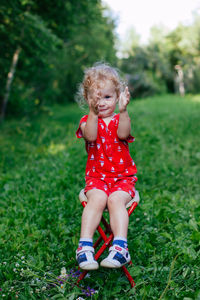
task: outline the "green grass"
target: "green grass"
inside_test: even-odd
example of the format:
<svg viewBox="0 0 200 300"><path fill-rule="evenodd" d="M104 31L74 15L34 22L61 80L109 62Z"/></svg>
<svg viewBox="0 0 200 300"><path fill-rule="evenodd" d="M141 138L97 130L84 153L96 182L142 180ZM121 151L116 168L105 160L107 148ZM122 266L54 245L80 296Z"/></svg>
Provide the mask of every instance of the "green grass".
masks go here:
<svg viewBox="0 0 200 300"><path fill-rule="evenodd" d="M137 139L129 148L138 168L138 177L137 188L140 193L141 201L130 220L128 241L133 263L129 270L136 283L136 289L131 289L128 281L120 270L106 270L101 268L82 281L82 290L89 286L99 292L93 295L91 299L196 299L200 299L200 261L199 257L200 249L200 202L200 96L188 96L183 99L176 96L167 95L138 101L132 101L129 106L129 112L132 120L133 134ZM59 283L53 285L63 266L68 271L77 266L75 259L75 252L79 238L82 209L78 199L78 193L84 185L84 173L86 158L83 141L76 139L75 132L83 112L75 104L64 107L57 106L47 109L45 113L32 119L8 120L0 127L0 215L1 219L0 226L0 298L9 299L76 299L80 296L87 298L79 288L72 286L75 281L71 275L61 287Z"/></svg>

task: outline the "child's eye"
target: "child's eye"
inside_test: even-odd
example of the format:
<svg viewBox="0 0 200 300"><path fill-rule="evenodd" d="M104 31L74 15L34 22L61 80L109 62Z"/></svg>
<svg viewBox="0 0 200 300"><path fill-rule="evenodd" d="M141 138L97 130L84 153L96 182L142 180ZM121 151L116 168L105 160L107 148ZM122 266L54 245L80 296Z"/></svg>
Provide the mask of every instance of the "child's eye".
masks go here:
<svg viewBox="0 0 200 300"><path fill-rule="evenodd" d="M108 99L112 97L110 95L106 95L105 98Z"/></svg>

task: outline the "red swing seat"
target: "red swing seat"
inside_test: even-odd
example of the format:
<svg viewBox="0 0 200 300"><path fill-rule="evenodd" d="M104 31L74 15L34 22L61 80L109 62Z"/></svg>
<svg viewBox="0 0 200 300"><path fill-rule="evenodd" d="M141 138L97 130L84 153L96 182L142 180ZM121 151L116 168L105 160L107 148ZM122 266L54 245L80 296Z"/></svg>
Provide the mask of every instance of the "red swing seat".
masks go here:
<svg viewBox="0 0 200 300"><path fill-rule="evenodd" d="M101 223L104 225L105 228L104 231L100 225L97 228L97 229L100 235L96 242L94 244L94 249L96 249L101 243L103 240L103 244L94 256L97 261L99 258L103 253L107 247L109 248L114 236L111 229L110 225L102 215ZM135 191L135 197L131 199L129 203L125 206L128 210L128 215L130 218L130 216L133 212L137 206L140 200L138 191ZM131 285L131 287L135 287L135 283L129 272L125 266L120 267L125 274ZM85 194L84 195L84 190L81 190L79 194L79 199L83 207L87 206L87 198ZM88 272L88 271L84 270L80 275L77 280L77 284L85 277ZM131 261L127 264L132 265L132 261ZM109 234L108 236L106 235Z"/></svg>

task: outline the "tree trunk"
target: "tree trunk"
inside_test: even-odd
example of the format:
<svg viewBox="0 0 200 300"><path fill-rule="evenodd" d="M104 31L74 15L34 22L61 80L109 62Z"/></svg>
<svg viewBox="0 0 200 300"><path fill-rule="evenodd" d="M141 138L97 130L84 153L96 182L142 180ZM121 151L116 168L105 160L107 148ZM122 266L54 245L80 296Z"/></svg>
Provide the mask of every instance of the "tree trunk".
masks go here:
<svg viewBox="0 0 200 300"><path fill-rule="evenodd" d="M6 109L10 94L12 82L13 82L14 76L16 69L17 64L19 57L19 55L21 51L21 47L19 46L18 46L13 56L11 67L9 72L7 76L6 90L5 93L2 104L1 111L0 119L3 121L5 117Z"/></svg>
<svg viewBox="0 0 200 300"><path fill-rule="evenodd" d="M184 74L182 69L180 65L175 65L175 67L174 67L177 72L175 76L175 83L176 87L175 85L176 92L177 92L182 96L186 95L185 94L184 78Z"/></svg>

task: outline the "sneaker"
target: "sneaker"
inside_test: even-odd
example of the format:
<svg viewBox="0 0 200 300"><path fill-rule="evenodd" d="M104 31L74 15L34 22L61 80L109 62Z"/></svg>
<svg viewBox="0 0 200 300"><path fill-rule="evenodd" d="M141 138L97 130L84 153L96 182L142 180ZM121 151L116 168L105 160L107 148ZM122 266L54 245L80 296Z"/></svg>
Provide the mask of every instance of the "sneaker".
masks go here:
<svg viewBox="0 0 200 300"><path fill-rule="evenodd" d="M84 247L79 247L76 252L76 258L78 262L80 268L84 270L95 270L99 268L99 264L97 262L94 257L94 248L90 246L82 246Z"/></svg>
<svg viewBox="0 0 200 300"><path fill-rule="evenodd" d="M128 249L123 248L117 245L115 245L111 247L110 246L109 253L108 257L103 260L100 264L102 267L111 268L119 268L126 264L127 263L129 263L131 259L129 254Z"/></svg>

